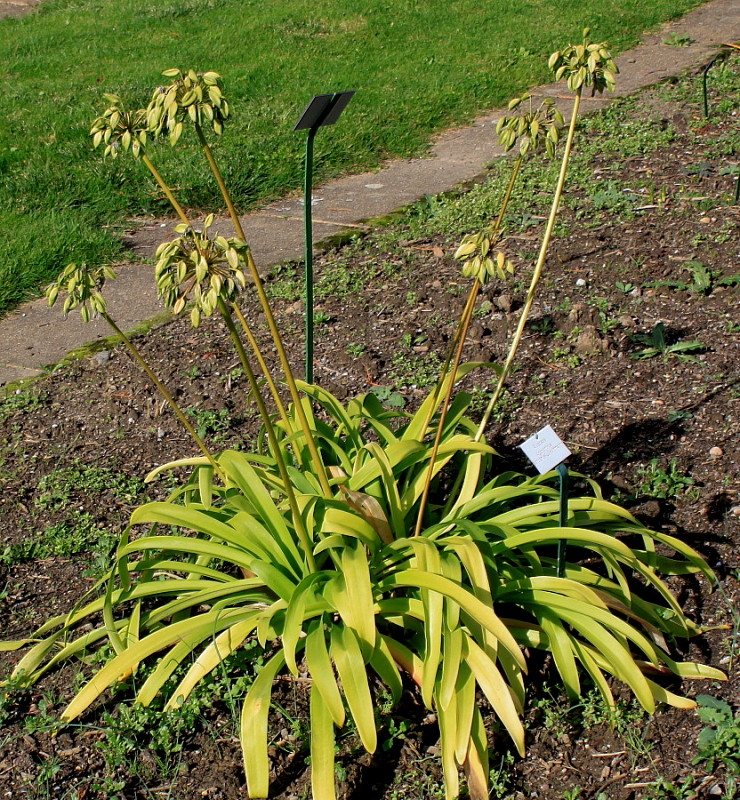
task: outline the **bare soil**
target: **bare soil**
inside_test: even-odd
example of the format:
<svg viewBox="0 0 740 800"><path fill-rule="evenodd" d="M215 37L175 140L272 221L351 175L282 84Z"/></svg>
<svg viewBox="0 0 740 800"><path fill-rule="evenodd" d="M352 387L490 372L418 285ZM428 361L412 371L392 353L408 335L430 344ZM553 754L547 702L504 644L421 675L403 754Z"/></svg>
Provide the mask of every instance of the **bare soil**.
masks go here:
<svg viewBox="0 0 740 800"><path fill-rule="evenodd" d="M554 240L544 280L504 403L489 430L489 440L521 470L530 469L519 454L521 440L550 423L573 451L569 467L588 474L650 525L678 536L701 552L716 571L721 588L715 591L694 577L676 579L671 584L694 619L711 629L690 645L684 655L727 670L727 682L683 686L690 695L701 691L740 705L736 647L740 559L740 312L734 275L740 271L740 206L732 204L733 178L722 171L738 154L713 152L712 143L730 125L740 135L737 113L700 123L698 106L664 109L658 94L647 93L641 112L675 131L672 142L656 151L615 163L606 156L593 162L594 175L608 169L615 184L625 187L653 184L665 191L641 195L628 211L574 204L561 215L567 234ZM80 359L8 399L1 414L0 553L29 540L51 524L69 525L70 513L87 514L101 536L124 525L134 499L112 488L70 487L61 507L43 497L43 477L82 464L139 477L158 464L191 453L191 443L121 347ZM382 386L399 392L413 406L451 335L451 320L461 310L465 287L451 255L458 243L442 236L418 237L402 226L322 255L316 266L318 276L342 266L362 284L321 298L314 379L341 398ZM246 796L240 754L227 699L216 699L184 735L182 749L168 773L157 768L157 749L142 733L129 759L115 766L105 754L105 707L95 707L78 726L56 730L50 723L71 695L69 667L0 707L0 796L12 798L59 797L91 800L109 797L233 800ZM702 724L694 712L662 709L648 719L629 706L615 729L586 702L577 710L558 695L547 660L530 680L534 690L528 715L528 755L515 759L502 735L490 728L496 797L556 800L580 786L582 798L713 797L727 790L725 771L691 763ZM255 436L256 414L245 402L245 384L221 326L206 321L197 332L181 319L140 338L138 345L183 406L215 413L198 416L216 446L242 446ZM442 798L436 725L410 689L396 715L404 724L385 733L386 748L369 757L351 736L342 741L340 791L344 798ZM92 584L90 543L71 555L6 560L0 567L2 639L20 638L51 614L67 610ZM284 712L271 717L274 797L284 800L308 796L306 751L295 738L306 718L304 685L284 679L276 692ZM525 292L526 276L512 288L491 290L472 327L466 359L502 362ZM303 368L300 300L292 296L273 301L298 373ZM669 345L696 340L701 346L685 361L672 352L641 360L631 357L647 346L636 338L648 334L663 322ZM512 251L521 255L536 249L539 227L522 225L509 238ZM699 288L685 265L699 261L711 270L710 286ZM685 784L685 790L657 794L660 778ZM569 186L571 198L587 197L589 186ZM271 282L274 288L294 268L286 267ZM166 490L157 482L147 489L150 498ZM247 316L257 320L256 308L245 300ZM490 378L479 375L477 387L484 391ZM7 668L18 654L1 654Z"/></svg>

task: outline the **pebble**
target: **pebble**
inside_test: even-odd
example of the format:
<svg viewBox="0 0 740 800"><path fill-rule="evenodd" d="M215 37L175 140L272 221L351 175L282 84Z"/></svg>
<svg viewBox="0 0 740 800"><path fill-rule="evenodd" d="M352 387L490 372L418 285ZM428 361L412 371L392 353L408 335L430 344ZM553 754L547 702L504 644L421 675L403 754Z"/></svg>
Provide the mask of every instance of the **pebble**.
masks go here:
<svg viewBox="0 0 740 800"><path fill-rule="evenodd" d="M586 280L582 278L578 278L575 282L576 287L584 287L588 284Z"/></svg>
<svg viewBox="0 0 740 800"><path fill-rule="evenodd" d="M715 446L709 449L709 455L713 458L718 458L723 455L723 451L719 446Z"/></svg>
<svg viewBox="0 0 740 800"><path fill-rule="evenodd" d="M102 350L92 355L91 360L99 366L104 366L109 361L110 357L110 352L106 350Z"/></svg>

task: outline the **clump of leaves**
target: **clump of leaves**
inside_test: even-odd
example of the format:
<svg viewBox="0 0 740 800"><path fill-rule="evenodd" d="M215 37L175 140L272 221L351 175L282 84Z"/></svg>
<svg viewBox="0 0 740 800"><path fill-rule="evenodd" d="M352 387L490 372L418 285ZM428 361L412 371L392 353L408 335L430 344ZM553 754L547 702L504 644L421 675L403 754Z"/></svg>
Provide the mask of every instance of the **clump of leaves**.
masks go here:
<svg viewBox="0 0 740 800"><path fill-rule="evenodd" d="M696 697L698 705L697 714L705 725L697 739L697 756L693 759L692 764L702 764L710 772L714 771L718 764L724 766L726 773L726 790L725 797L734 797L737 778L740 773L740 712L734 714L729 704L723 700L706 694L701 694Z"/></svg>
<svg viewBox="0 0 740 800"><path fill-rule="evenodd" d="M664 324L658 321L648 334L635 334L632 338L637 342L646 346L629 356L634 359L648 359L660 355L666 358L673 356L682 361L698 360L690 354L704 350L704 346L697 340L669 342Z"/></svg>
<svg viewBox="0 0 740 800"><path fill-rule="evenodd" d="M692 291L703 296L709 295L716 286L730 286L740 284L740 274L722 276L710 267L699 261L686 261L681 268L689 273L690 281L684 281L664 280L647 282L644 286L653 287L668 287L686 291Z"/></svg>

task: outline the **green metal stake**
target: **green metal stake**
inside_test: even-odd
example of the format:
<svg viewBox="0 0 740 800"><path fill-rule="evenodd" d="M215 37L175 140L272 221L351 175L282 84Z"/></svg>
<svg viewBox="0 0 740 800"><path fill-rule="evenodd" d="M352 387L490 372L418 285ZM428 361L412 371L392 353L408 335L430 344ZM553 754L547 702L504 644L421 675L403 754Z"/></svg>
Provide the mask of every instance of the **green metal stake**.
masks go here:
<svg viewBox="0 0 740 800"><path fill-rule="evenodd" d="M555 467L560 479L559 486L559 525L562 529L567 526L568 518L568 470L564 463L562 462ZM559 539L557 549L557 577L564 577L566 552L566 544L565 540Z"/></svg>
<svg viewBox="0 0 740 800"><path fill-rule="evenodd" d="M308 130L306 139L305 158L304 205L304 254L305 276L305 305L304 309L305 329L305 379L307 383L313 383L313 356L314 334L313 311L314 300L313 295L313 264L312 241L312 198L313 144L315 135L318 128L313 127Z"/></svg>
<svg viewBox="0 0 740 800"><path fill-rule="evenodd" d="M305 158L304 205L305 320L305 378L307 383L313 383L313 356L314 334L313 311L313 262L312 239L312 192L313 170L313 145L315 134L321 126L334 124L353 95L354 90L313 96L292 130L307 130Z"/></svg>

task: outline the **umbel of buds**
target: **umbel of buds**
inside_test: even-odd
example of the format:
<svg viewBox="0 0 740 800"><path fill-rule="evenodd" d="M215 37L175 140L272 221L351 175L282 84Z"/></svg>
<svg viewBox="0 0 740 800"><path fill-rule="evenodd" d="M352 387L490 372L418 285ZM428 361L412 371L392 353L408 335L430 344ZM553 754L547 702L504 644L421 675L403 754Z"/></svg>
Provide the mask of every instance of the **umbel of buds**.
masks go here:
<svg viewBox="0 0 740 800"><path fill-rule="evenodd" d="M105 312L106 305L102 292L106 279L115 280L115 274L110 266L104 265L92 268L83 263L79 265L71 262L46 289L46 294L50 308L54 305L58 297L60 291L66 292L67 296L64 302L63 309L65 316L73 309L79 308L82 319L86 323L91 319Z"/></svg>
<svg viewBox="0 0 740 800"><path fill-rule="evenodd" d="M174 145L182 135L184 121L187 117L200 128L210 125L218 136L223 132L223 123L229 115L229 107L221 89L221 76L215 72L196 73L193 69L183 73L178 69L170 69L163 72L163 75L174 79L170 85L157 87L146 110L146 122L148 130L157 136L168 135L170 144Z"/></svg>
<svg viewBox="0 0 740 800"><path fill-rule="evenodd" d="M524 156L530 153L535 153L544 148L548 156L553 157L560 133L564 125L564 118L551 99L544 99L536 110L532 106L532 98L529 94L514 98L508 104L508 110L521 109L518 115L500 117L495 128L500 143L507 152L518 142L520 155ZM521 104L529 100L529 111L524 111Z"/></svg>
<svg viewBox="0 0 740 800"><path fill-rule="evenodd" d="M249 245L237 238L226 238L220 235L208 236L214 217L211 213L205 220L202 231L183 224L175 226L175 231L181 234L178 238L161 244L156 251L155 278L158 292L164 304L176 314L183 312L187 302L192 302L191 319L193 326L198 327L202 315L210 316L216 308L219 300L231 303L246 284L244 268Z"/></svg>
<svg viewBox="0 0 740 800"><path fill-rule="evenodd" d="M454 254L454 258L463 261L462 276L475 278L482 284L486 283L489 278L497 277L502 280L509 274L513 274L514 270L513 266L502 250L493 250L490 236L483 232L466 236Z"/></svg>
<svg viewBox="0 0 740 800"><path fill-rule="evenodd" d="M584 28L583 35L583 43L579 45L569 45L560 51L555 51L551 56L548 63L549 68L553 71L556 80L565 79L570 90L574 92L585 86L592 88L592 94L601 93L606 89L613 90L615 83L615 78L619 71L605 43L588 43L589 28Z"/></svg>
<svg viewBox="0 0 740 800"><path fill-rule="evenodd" d="M118 96L106 93L104 96L110 104L103 113L94 120L90 133L93 138L93 147L97 147L104 143L104 155L115 158L121 151L125 152L130 149L134 157L138 158L143 151L147 141L146 122L146 112L142 109L130 111L124 109Z"/></svg>

